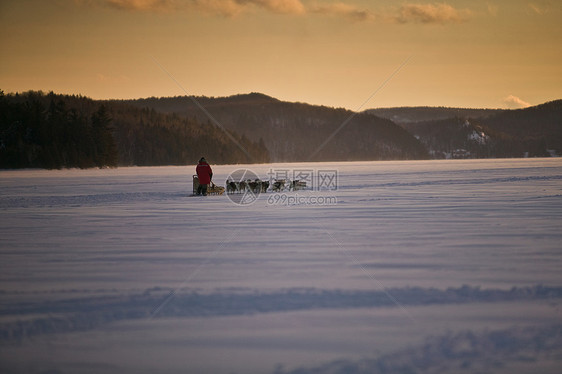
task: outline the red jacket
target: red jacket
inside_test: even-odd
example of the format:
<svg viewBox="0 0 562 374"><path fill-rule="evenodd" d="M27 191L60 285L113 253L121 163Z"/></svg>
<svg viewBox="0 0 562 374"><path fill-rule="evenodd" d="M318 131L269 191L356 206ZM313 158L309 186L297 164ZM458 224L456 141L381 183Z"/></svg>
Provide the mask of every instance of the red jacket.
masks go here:
<svg viewBox="0 0 562 374"><path fill-rule="evenodd" d="M212 176L213 175L212 170L209 164L205 162L201 162L197 165L196 169L196 172L198 176L199 180L199 183L202 184L206 185L210 184Z"/></svg>

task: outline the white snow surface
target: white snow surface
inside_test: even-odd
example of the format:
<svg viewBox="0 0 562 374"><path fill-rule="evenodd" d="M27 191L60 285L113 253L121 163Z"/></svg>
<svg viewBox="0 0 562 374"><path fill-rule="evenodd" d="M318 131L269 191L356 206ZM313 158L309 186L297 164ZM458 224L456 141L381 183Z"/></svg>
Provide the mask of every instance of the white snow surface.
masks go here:
<svg viewBox="0 0 562 374"><path fill-rule="evenodd" d="M225 196L190 197L194 166L45 171L41 170L0 171L0 326L20 321L89 316L91 311L72 306L81 299L100 306L99 314L114 308L100 298L115 297L134 309L133 298L150 295L154 307L149 313L111 318L90 328L48 330L15 341L5 338L0 344L0 372L59 373L273 373L301 369L302 374L340 359L355 361L374 358L424 343L425 337L463 331L478 332L562 323L559 294L544 299L487 300L481 297L469 302L416 302L398 297L403 292L419 287L424 296L433 289L441 291L460 288L508 291L514 287L562 287L562 160L558 158L528 159L357 162L214 166L214 181L221 186L232 171L245 167L266 179L269 170L337 170L337 190L285 192L285 197L326 198L338 200L336 204L272 204L272 193L261 194L253 205L235 205ZM505 372L531 372L539 366L545 373L561 363L539 355L519 364L505 363ZM353 300L380 294L382 304L349 304ZM210 304L204 296L220 295L227 303ZM184 316L179 301L200 309ZM64 309L51 309L52 303L67 300ZM321 304L307 303L309 293ZM292 308L293 293L301 296Z"/></svg>

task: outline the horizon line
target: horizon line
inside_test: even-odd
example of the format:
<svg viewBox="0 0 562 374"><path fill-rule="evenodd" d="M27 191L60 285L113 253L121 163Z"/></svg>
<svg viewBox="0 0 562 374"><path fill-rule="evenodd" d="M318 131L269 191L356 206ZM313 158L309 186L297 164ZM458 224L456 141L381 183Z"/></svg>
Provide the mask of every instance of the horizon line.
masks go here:
<svg viewBox="0 0 562 374"><path fill-rule="evenodd" d="M51 90L35 89L12 92L4 92L4 95L20 95L31 92L41 93L45 95L54 94L64 96L75 96L82 97L96 101L129 101L153 99L160 99L189 97L213 99L226 99L238 96L260 95L282 102L296 104L301 104L331 108L336 109L344 109L355 113L355 110L342 106L332 106L324 104L317 104L304 101L281 99L262 92L254 91L243 93L237 93L224 96L202 95L180 95L158 96L131 97L125 98L102 98L90 96L80 93L62 93ZM413 108L457 109L500 110L513 110L524 109L537 106L551 102L562 100L562 98L545 101L541 103L518 108L486 107L452 106L438 105L402 105L371 107L356 113L361 113L366 111L380 109Z"/></svg>

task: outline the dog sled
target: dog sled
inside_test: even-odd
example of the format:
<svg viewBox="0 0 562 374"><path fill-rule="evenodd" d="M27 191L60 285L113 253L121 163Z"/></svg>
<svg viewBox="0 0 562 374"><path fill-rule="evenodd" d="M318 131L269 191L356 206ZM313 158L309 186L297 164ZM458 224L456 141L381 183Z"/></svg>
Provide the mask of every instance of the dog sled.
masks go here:
<svg viewBox="0 0 562 374"><path fill-rule="evenodd" d="M225 184L226 193L231 194L251 192L255 194L258 193L265 193L269 191L274 192L279 192L305 190L307 187L306 181L278 179L276 179L271 182L258 179L251 179L236 181L228 178Z"/></svg>
<svg viewBox="0 0 562 374"><path fill-rule="evenodd" d="M207 188L207 195L221 195L225 192L225 188L220 186L218 186L211 181L211 183ZM197 175L193 175L193 195L196 195L199 185L199 179Z"/></svg>
<svg viewBox="0 0 562 374"><path fill-rule="evenodd" d="M306 181L278 179L274 180L271 182L258 179L251 179L236 181L229 179L225 182L225 187L218 186L211 181L211 183L207 188L207 195L222 195L226 192L228 194L244 194L250 192L254 194L265 193L269 191L274 192L278 192L305 190L307 187ZM197 175L193 175L193 195L197 195L197 191L199 186L199 179Z"/></svg>

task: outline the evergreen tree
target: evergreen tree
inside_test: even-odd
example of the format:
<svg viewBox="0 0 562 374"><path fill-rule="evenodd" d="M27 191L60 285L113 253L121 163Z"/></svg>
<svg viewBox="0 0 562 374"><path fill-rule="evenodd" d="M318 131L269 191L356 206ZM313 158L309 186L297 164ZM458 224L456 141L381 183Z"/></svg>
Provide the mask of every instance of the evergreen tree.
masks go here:
<svg viewBox="0 0 562 374"><path fill-rule="evenodd" d="M95 146L96 165L99 167L108 166L117 166L118 156L116 145L112 135L111 118L108 113L105 105L101 105L97 111L91 115L92 129Z"/></svg>

